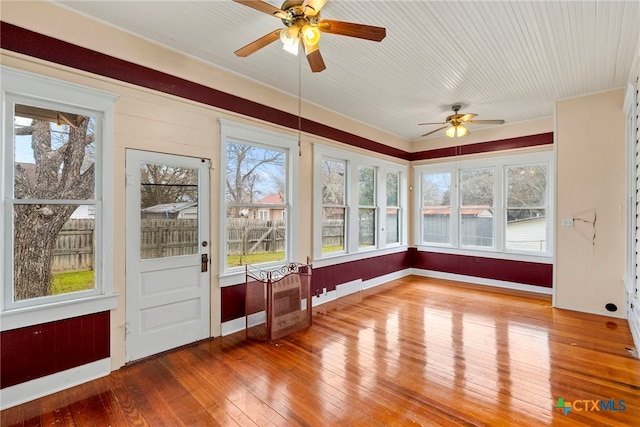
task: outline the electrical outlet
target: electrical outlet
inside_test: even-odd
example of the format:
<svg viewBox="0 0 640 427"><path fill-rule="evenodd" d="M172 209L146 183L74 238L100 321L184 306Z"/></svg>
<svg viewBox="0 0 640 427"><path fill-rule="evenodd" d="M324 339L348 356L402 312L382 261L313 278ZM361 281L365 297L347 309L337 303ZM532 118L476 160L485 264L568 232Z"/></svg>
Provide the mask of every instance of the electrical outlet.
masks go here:
<svg viewBox="0 0 640 427"><path fill-rule="evenodd" d="M565 227L573 227L573 222L574 222L573 218L563 218L562 221L562 226Z"/></svg>

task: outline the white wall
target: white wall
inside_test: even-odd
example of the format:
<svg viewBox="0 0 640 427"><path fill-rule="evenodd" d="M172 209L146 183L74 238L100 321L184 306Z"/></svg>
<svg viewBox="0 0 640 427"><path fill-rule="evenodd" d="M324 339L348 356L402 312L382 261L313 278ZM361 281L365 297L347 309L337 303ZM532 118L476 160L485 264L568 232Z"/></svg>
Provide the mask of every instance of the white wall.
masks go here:
<svg viewBox="0 0 640 427"><path fill-rule="evenodd" d="M554 303L556 307L626 318L624 287L626 200L625 189L625 115L623 109L623 89L588 96L560 101L556 104L556 145L557 155L556 238L555 295ZM615 313L605 310L606 303L613 303L619 308ZM562 219L573 219L573 227L562 226Z"/></svg>

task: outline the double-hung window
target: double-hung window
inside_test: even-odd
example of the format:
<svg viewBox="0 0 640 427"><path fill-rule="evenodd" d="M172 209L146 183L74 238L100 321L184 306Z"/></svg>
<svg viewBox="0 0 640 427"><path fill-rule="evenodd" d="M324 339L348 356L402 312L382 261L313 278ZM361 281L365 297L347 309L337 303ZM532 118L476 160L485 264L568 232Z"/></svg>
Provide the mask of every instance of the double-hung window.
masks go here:
<svg viewBox="0 0 640 427"><path fill-rule="evenodd" d="M266 266L291 262L295 243L291 231L297 216L297 211L292 195L297 193L297 181L292 177L297 176L298 149L295 137L232 122L221 120L222 161L221 194L224 199L221 205L221 232L224 243L221 252L221 263L223 275L244 272L244 266L258 264Z"/></svg>
<svg viewBox="0 0 640 427"><path fill-rule="evenodd" d="M421 212L415 218L416 239L422 247L443 247L465 250L488 251L529 255L552 256L552 220L552 152L539 152L529 154L509 155L479 159L470 159L416 166L415 184L418 189L415 201Z"/></svg>
<svg viewBox="0 0 640 427"><path fill-rule="evenodd" d="M400 186L402 177L399 171L390 171L386 173L386 208L385 212L386 216L386 241L387 245L391 245L400 243L402 221L401 223L401 199L400 201L401 190Z"/></svg>
<svg viewBox="0 0 640 427"><path fill-rule="evenodd" d="M112 126L114 97L108 94L3 67L2 72L5 127L2 140L2 230L6 238L1 250L3 293L2 315L4 327L24 326L39 321L50 321L113 308L116 299L112 298L111 236L106 230L112 230L111 185L104 178L112 161ZM31 313L30 319L20 315L24 313Z"/></svg>
<svg viewBox="0 0 640 427"><path fill-rule="evenodd" d="M342 255L350 255L384 249L407 244L406 214L407 194L407 166L386 161L377 158L316 145L314 151L314 205L318 207L314 211L314 259L327 258Z"/></svg>
<svg viewBox="0 0 640 427"><path fill-rule="evenodd" d="M376 170L373 166L358 166L358 221L359 225L358 230L358 244L360 248L371 248L376 246L376 239L377 235L376 230L377 205L376 196Z"/></svg>

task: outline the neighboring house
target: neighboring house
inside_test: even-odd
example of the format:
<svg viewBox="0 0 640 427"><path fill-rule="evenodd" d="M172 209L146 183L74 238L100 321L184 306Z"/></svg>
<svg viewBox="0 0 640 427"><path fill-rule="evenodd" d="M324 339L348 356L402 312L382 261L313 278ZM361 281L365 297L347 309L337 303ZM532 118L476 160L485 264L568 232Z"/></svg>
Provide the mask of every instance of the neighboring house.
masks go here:
<svg viewBox="0 0 640 427"><path fill-rule="evenodd" d="M186 202L182 203L172 203L160 204L148 207L141 210L141 215L142 219L197 219L198 210L197 202Z"/></svg>
<svg viewBox="0 0 640 427"><path fill-rule="evenodd" d="M506 227L507 237L506 241L510 249L521 250L527 250L542 251L546 249L547 236L546 235L547 221L545 217L533 217L509 222Z"/></svg>
<svg viewBox="0 0 640 427"><path fill-rule="evenodd" d="M270 207L266 207L262 208L255 208L249 209L248 218L269 221L274 221L283 220L285 209L281 207L274 206ZM271 205L280 205L285 204L281 194L270 194L256 201L256 204Z"/></svg>

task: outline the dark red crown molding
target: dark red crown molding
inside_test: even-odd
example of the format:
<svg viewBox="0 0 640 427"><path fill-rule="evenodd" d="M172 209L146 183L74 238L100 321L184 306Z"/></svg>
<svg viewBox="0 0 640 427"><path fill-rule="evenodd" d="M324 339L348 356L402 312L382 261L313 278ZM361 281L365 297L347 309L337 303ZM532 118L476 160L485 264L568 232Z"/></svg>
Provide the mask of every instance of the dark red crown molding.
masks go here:
<svg viewBox="0 0 640 427"><path fill-rule="evenodd" d="M400 159L414 161L535 146L553 143L553 133L548 133L411 153L308 119L298 120L298 116L187 80L89 49L4 22L0 21L0 47L7 50L143 87L244 115L293 129L300 127L302 131L349 145Z"/></svg>
<svg viewBox="0 0 640 427"><path fill-rule="evenodd" d="M553 144L553 132L518 137L499 140L450 147L411 153L408 159L412 161L433 159L465 155L491 152L530 147Z"/></svg>

